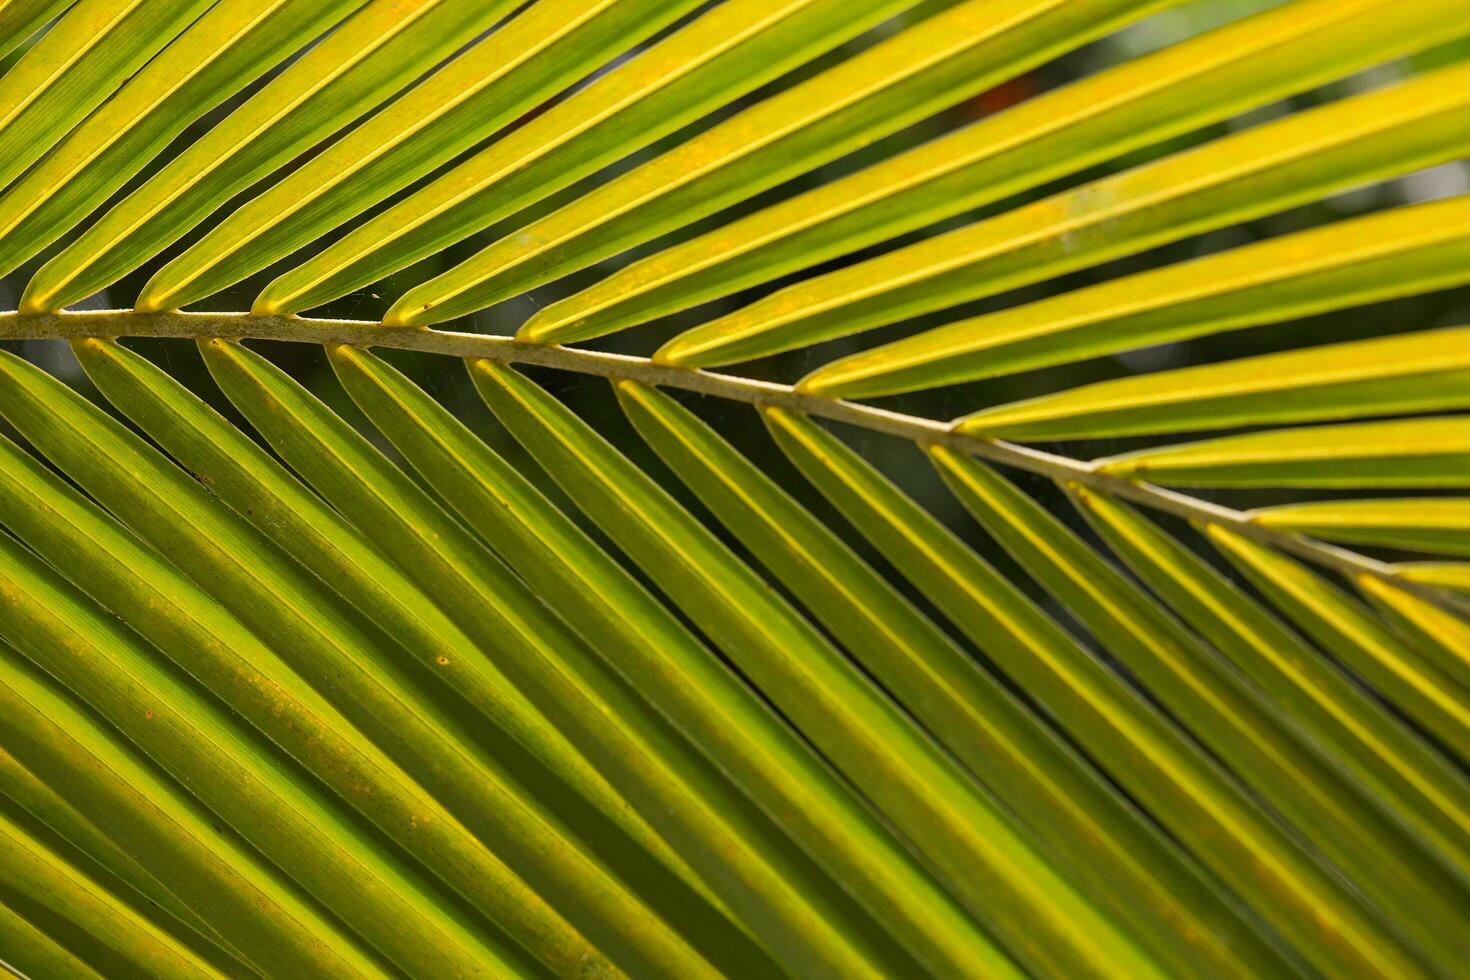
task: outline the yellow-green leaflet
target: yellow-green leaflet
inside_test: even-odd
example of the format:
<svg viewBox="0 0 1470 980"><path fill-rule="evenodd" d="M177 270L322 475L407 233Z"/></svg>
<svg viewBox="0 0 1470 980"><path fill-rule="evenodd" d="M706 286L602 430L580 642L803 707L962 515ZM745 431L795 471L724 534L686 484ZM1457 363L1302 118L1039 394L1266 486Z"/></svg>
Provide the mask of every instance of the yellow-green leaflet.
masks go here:
<svg viewBox="0 0 1470 980"><path fill-rule="evenodd" d="M356 620L311 577L276 551L203 487L118 423L47 375L8 354L0 359L8 383L0 391L0 413L80 484L97 494L115 514L237 617L214 626L218 632L252 631L250 641L232 635L218 662L231 679L244 670L265 703L238 704L238 709L269 712L270 721L257 716L256 726L271 729L321 779L454 889L493 913L495 920L545 960L575 962L598 953L515 873L522 870L582 880L577 852L557 853L542 865L540 844L526 852L525 838L545 842L545 820L511 792L444 711L414 697L388 641ZM495 948L500 941L441 906L416 938L407 928L372 933L396 946L393 956L438 971L479 973L508 957ZM444 795L454 812L417 781L461 786L461 793ZM462 821L461 816L517 864L515 872ZM338 695L346 709L341 715L314 686ZM282 735L281 718L293 710L302 718ZM135 481L115 481L117 471L148 474ZM590 882L595 888L606 876L593 871ZM118 608L112 592L103 593L110 606Z"/></svg>
<svg viewBox="0 0 1470 980"><path fill-rule="evenodd" d="M1037 910L1035 893L1051 884L1044 869L1030 881L1007 881L1000 876L1034 864L1025 852L997 855L990 839L972 840L977 827L993 828L1006 845L1010 835L932 745L804 619L660 487L569 410L523 376L505 366L480 362L474 380L495 414L580 507L648 574L657 575L665 593L764 691L777 699L776 707L865 795L888 821L898 821L909 845L945 859L936 862L948 877L964 867L971 879L955 883L969 901L963 904L899 849L868 854L857 894L903 945L935 975L1021 975L966 907L991 911L977 895L996 888L1008 897L993 912L1004 919L1015 915L1011 903ZM1106 961L1089 958L1091 938L1074 945L1038 950L1042 961L1088 964L1083 974L1106 968ZM983 860L998 860L1001 875L980 869ZM915 827L928 835L916 840Z"/></svg>
<svg viewBox="0 0 1470 980"><path fill-rule="evenodd" d="M1390 885L1380 895L1424 892L1420 899L1463 907L1470 865L1470 782L1410 727L1356 687L1347 676L1217 570L1124 503L1075 485L1066 488L1087 520L1145 584L1257 686L1269 711L1298 721L1297 749L1318 753L1327 769L1342 768L1332 784L1348 808L1327 819L1356 821L1373 832L1357 840L1364 854L1349 851L1339 863L1370 879L1410 865L1416 869L1409 880ZM1313 840L1331 829L1298 819L1303 835ZM1448 935L1464 931L1462 926L1448 926Z"/></svg>
<svg viewBox="0 0 1470 980"><path fill-rule="evenodd" d="M693 414L654 389L628 384L618 394L638 431L731 531L934 737L966 765L1059 861L1062 873L1109 897L1102 910L1121 923L1168 972L1232 975L1233 971L1209 960L1219 952L1205 944L1179 945L1180 932L1204 934L1210 926L1178 904L1175 896L1209 889L1196 866L1167 844L1037 717L1017 701L830 531Z"/></svg>
<svg viewBox="0 0 1470 980"><path fill-rule="evenodd" d="M78 980L103 980L102 976L47 934L39 929L4 902L0 902L0 947L5 950L4 963L23 977L66 977Z"/></svg>
<svg viewBox="0 0 1470 980"><path fill-rule="evenodd" d="M550 720L536 710L498 669L499 644L479 646L421 592L414 581L362 540L362 533L301 485L255 444L153 365L115 345L97 340L74 344L78 358L100 389L218 496L390 634L472 710L495 727L482 736L511 780L564 816L571 829L630 879L651 871L654 878L670 874L658 869L660 861L678 866L678 860L659 837L627 812L628 806L567 741ZM667 905L688 915L683 927L695 933L704 903L675 889ZM506 743L514 738L523 748Z"/></svg>
<svg viewBox="0 0 1470 980"><path fill-rule="evenodd" d="M103 394L187 470L280 547L396 638L503 732L520 741L562 777L596 798L600 793L585 763L550 730L551 726L495 667L490 650L482 650L401 570L362 537L361 532L295 478L258 445L150 361L112 342L90 340L73 343L73 350L88 376Z"/></svg>
<svg viewBox="0 0 1470 980"><path fill-rule="evenodd" d="M1408 718L1440 740L1447 748L1463 757L1470 745L1470 692L1392 632L1361 603L1296 562L1215 524L1202 529L1214 545L1264 594L1310 636L1385 694Z"/></svg>
<svg viewBox="0 0 1470 980"><path fill-rule="evenodd" d="M1338 424L1267 431L1141 451L1096 461L1101 472L1170 485L1207 486L1349 487L1470 487L1470 416L1449 416L1398 421Z"/></svg>
<svg viewBox="0 0 1470 980"><path fill-rule="evenodd" d="M1407 579L1426 584L1440 586L1465 592L1470 592L1470 563L1444 562L1426 562L1424 563L1411 563L1399 566L1400 573Z"/></svg>
<svg viewBox="0 0 1470 980"><path fill-rule="evenodd" d="M1414 729L1357 686L1336 664L1313 649L1263 605L1181 543L1120 501L1075 485L1067 489L1089 522L1144 583L1286 712L1374 795L1370 806L1385 808L1432 846L1431 857L1453 860L1458 878L1470 875L1470 780ZM1418 840L1408 841L1410 850L1421 846Z"/></svg>
<svg viewBox="0 0 1470 980"><path fill-rule="evenodd" d="M697 5L698 0L538 0L388 106L216 225L198 242L158 271L144 287L135 306L143 311L179 308L207 296L281 259L445 163L583 77L589 69L636 45ZM495 10L514 5L495 2Z"/></svg>
<svg viewBox="0 0 1470 980"><path fill-rule="evenodd" d="M1424 653L1446 674L1454 677L1463 685L1470 689L1470 625L1440 608L1381 580L1362 575L1355 584L1377 606L1408 640Z"/></svg>
<svg viewBox="0 0 1470 980"><path fill-rule="evenodd" d="M317 603L319 629L330 643L318 643L315 657L335 666L333 686L363 709L353 720L420 782L433 812L408 828L415 843L442 834L459 862L446 865L447 850L434 870L501 924L550 968L563 971L589 955L635 975L705 977L716 971L657 911L657 897L638 893L562 820L549 803L526 792L459 714L415 693L414 676L396 665L405 657L386 636L370 633L354 636L330 604ZM267 360L236 345L220 341L202 345L209 369L223 391L285 460L329 498L362 490L363 476L350 465L363 456L382 473L392 469L354 430ZM442 511L442 529L428 545L406 528L415 509L389 505L379 522L396 535L394 551L399 564L423 556L462 568L482 586L472 601L451 604L480 620L461 625L505 660L577 642L542 606L521 593L514 579ZM381 479L371 492L394 501L423 493L400 471L396 482ZM377 524L367 522L359 499L350 519L365 533ZM424 551L448 549L454 562Z"/></svg>
<svg viewBox="0 0 1470 980"><path fill-rule="evenodd" d="M602 335L713 299L998 200L1330 78L1464 29L1449 12L1461 8L1461 0L1440 0L1407 8L1398 0L1298 0L1033 98L994 116L721 227L632 264L587 289L536 312L524 332L547 343L564 343ZM719 339L719 331L694 328L655 355L666 363L717 364L740 359L736 348L700 346Z"/></svg>
<svg viewBox="0 0 1470 980"><path fill-rule="evenodd" d="M0 975L66 980L1458 980L1470 963L1470 0L0 0Z"/></svg>
<svg viewBox="0 0 1470 980"><path fill-rule="evenodd" d="M546 690L546 708L653 825L663 831L709 886L783 958L813 972L857 976L876 969L903 970L872 934L882 932L841 898L834 883L819 872L751 802L761 803L785 831L800 839L811 832L794 824L795 813L847 847L843 826L858 803L824 768L676 618L522 475L445 409L386 363L356 347L331 350L333 367L350 395L426 481L625 679L631 691L572 661L568 683L528 681ZM706 760L658 720L632 691L658 704L676 728L709 754ZM773 968L748 958L727 967L733 973L760 973ZM710 763L728 772L750 794L747 800Z"/></svg>
<svg viewBox="0 0 1470 980"><path fill-rule="evenodd" d="M780 446L803 473L884 556L930 599L1018 685L1034 694L1117 783L1187 845L1194 844L1200 861L1219 863L1218 835L1205 829L1215 821L1196 796L1199 779L1218 781L1218 773L1195 751L1187 737L954 535L835 437L808 420L778 408L765 409L766 422ZM1212 909L1215 917L1208 932L1191 938L1203 961L1247 976L1300 974L1304 968L1264 938L1271 927L1242 916L1233 899L1213 900L1211 891L1221 886L1215 881L1189 890L1191 901ZM1193 773L1188 787L1179 785L1180 773Z"/></svg>
<svg viewBox="0 0 1470 980"><path fill-rule="evenodd" d="M293 312L308 309L372 283L545 198L613 160L632 153L681 126L840 45L897 12L915 5L918 0L726 0L664 41L644 51L520 127L269 284L252 304L256 313Z"/></svg>
<svg viewBox="0 0 1470 980"><path fill-rule="evenodd" d="M714 760L736 776L803 843L825 857L836 849L838 873L846 876L845 863L888 863L892 842L872 836L875 828L845 811L852 803L833 795L828 779L771 726L726 673L665 613L650 605L648 597L526 482L420 392L416 392L386 366L359 351L341 347L332 352L334 365L352 394L420 471L549 601L643 691L678 694L659 703L680 707L671 717L681 729L695 732ZM883 968L860 957L886 954L843 939L801 953L817 969L839 968L868 976ZM791 899L779 896L787 908L767 910L761 918L795 914ZM840 914L819 888L817 909ZM795 937L783 925L780 948L789 950ZM615 736L593 729L588 737L608 741ZM732 739L737 718L749 733ZM470 368L477 377L490 366L474 364ZM771 764L777 761L785 773L772 773ZM916 970L913 964L887 969ZM777 848L778 860L792 859ZM672 673L666 660L680 664ZM737 808L729 816L745 819Z"/></svg>
<svg viewBox="0 0 1470 980"><path fill-rule="evenodd" d="M331 923L272 867L222 828L217 819L133 750L117 740L92 716L8 655L0 658L0 728L19 760L120 845L154 856L152 871L162 883L218 925L224 940L247 963L262 971L373 978L388 974ZM240 810L230 807L233 826L250 829L250 803L255 797L247 791L236 795ZM332 852L323 850L292 871L309 878L315 869L330 867ZM273 832L252 835L258 843L292 846L290 830L280 836L279 814ZM15 636L28 627L18 616L5 632ZM37 568L35 560L22 557L7 569ZM9 559L25 552L12 543L0 542ZM266 771L268 779L286 782L278 768ZM78 656L78 664L107 662ZM73 648L76 654L86 654L89 644ZM62 628L80 636L74 625ZM19 579L7 575L7 587Z"/></svg>
<svg viewBox="0 0 1470 980"><path fill-rule="evenodd" d="M1462 497L1437 497L1370 500L1327 500L1285 505L1255 511L1251 514L1253 521L1268 527L1289 529L1334 541L1374 545L1412 551L1470 556L1470 500Z"/></svg>
<svg viewBox="0 0 1470 980"><path fill-rule="evenodd" d="M1434 962L1445 968L1457 958L1451 937L1466 930L1455 914L1431 925L1422 905L1428 901L1464 903L1457 880L1422 882L1396 872L1404 857L1385 835L1398 830L1401 844L1412 840L1376 809L1356 812L1364 801L1360 793L1291 722L1278 714L1169 615L1050 514L988 466L936 446L929 453L949 487L1004 548L1079 620L1200 742L1230 768L1223 771L1199 757L1192 766L1200 806L1218 823L1210 854L1195 854L1271 919L1305 958L1326 975L1431 975ZM1246 788L1296 824L1307 844L1284 832ZM1376 909L1342 881L1342 871L1361 888L1370 882L1385 907ZM1431 875L1438 867L1419 858Z"/></svg>
<svg viewBox="0 0 1470 980"><path fill-rule="evenodd" d="M101 887L0 810L0 893L18 899L43 917L88 937L89 941L78 945L94 966L110 975L149 975L165 980L221 980L224 976Z"/></svg>
<svg viewBox="0 0 1470 980"><path fill-rule="evenodd" d="M295 49L340 21L366 0L237 0L217 4L131 78L107 103L69 133L46 158L0 195L0 270L11 270L81 222L195 120L293 54Z"/></svg>
<svg viewBox="0 0 1470 980"><path fill-rule="evenodd" d="M47 844L127 903L182 939L212 962L229 972L249 969L226 950L220 934L169 890L138 860L121 848L76 808L9 753L0 748L0 809L45 828Z"/></svg>
<svg viewBox="0 0 1470 980"><path fill-rule="evenodd" d="M6 186L41 157L211 4L211 0L81 0L0 79L0 187Z"/></svg>
<svg viewBox="0 0 1470 980"><path fill-rule="evenodd" d="M0 0L0 58L9 53L24 42L39 29L75 2L75 0Z"/></svg>
<svg viewBox="0 0 1470 980"><path fill-rule="evenodd" d="M847 335L1001 292L1329 195L1337 191L1458 158L1470 152L1470 67L1470 61L1402 84L1293 115L1082 186L791 286L675 338L659 355L664 362L704 366L742 361Z"/></svg>
<svg viewBox="0 0 1470 980"><path fill-rule="evenodd" d="M442 322L479 309L607 257L840 156L1156 9L1176 5L1180 0L966 0L932 16L815 77L766 100L490 246L446 272L404 294L385 316L386 323L403 325Z"/></svg>
<svg viewBox="0 0 1470 980"><path fill-rule="evenodd" d="M1288 235L1168 267L1124 277L1059 296L944 326L841 359L815 371L800 383L803 391L828 397L876 396L1000 375L1259 324L1278 322L1319 312L1447 287L1470 280L1470 196L1392 210Z"/></svg>
<svg viewBox="0 0 1470 980"><path fill-rule="evenodd" d="M958 431L1009 439L1042 440L1204 430L1250 425L1373 416L1470 407L1470 326L1420 332L1349 343L1321 346L1103 382L985 410L958 420Z"/></svg>
<svg viewBox="0 0 1470 980"><path fill-rule="evenodd" d="M313 913L297 904L264 867L253 867L233 848L215 846L212 860L241 861L233 877L207 873L203 883L210 887L230 886L241 893L200 901L197 883L178 888L206 914L217 914L227 908L242 920L221 922L222 935L243 951L244 960L236 960L137 894L130 898L121 881L104 877L104 870L77 861L88 855L66 848L66 841L52 834L53 827L35 821L35 815L0 803L0 822L34 837L35 848L70 864L76 873L63 875L55 890L45 884L58 874L12 866L17 855L7 855L4 874L34 875L34 882L0 882L0 890L22 893L41 888L41 894L28 896L41 905L61 902L46 912L62 921L72 920L61 939L72 940L72 930L99 937L108 958L93 962L112 976L219 976L216 967L228 976L257 976L245 961L267 970L303 970L307 968L339 968L347 976L379 976L378 970ZM66 698L57 690L44 688L31 668L51 666L58 658L31 654L33 664L25 664L22 655L0 644L0 701L20 724L48 698ZM201 842L159 849L159 860L185 860L179 867L163 868L158 873L172 886L178 887L180 873L197 874L207 869L188 859ZM141 788L155 789L161 813L188 814L188 808L172 785L142 783ZM47 641L47 629L30 622L6 630L13 636ZM99 813L98 817L110 833L126 832L130 814ZM56 784L81 795L84 808L97 805L104 793L93 794L64 779ZM185 828L168 820L149 820L151 832L189 834ZM123 716L134 733L152 720L135 707ZM82 660L96 648L73 632L72 650ZM171 719L166 718L156 725L157 738L173 738ZM56 721L67 721L73 708L70 701L52 716ZM84 740L98 731L84 725L72 735ZM153 695L154 691L132 689L124 696ZM104 904L87 900L88 891L104 897ZM253 943L275 943L282 948L256 948ZM34 617L35 609L22 607L21 617ZM237 904L239 898L256 899L254 906ZM87 670L87 666L63 668L63 673ZM251 896L251 884L262 884L263 889ZM201 952L216 963L211 965L193 951ZM341 945L336 955L324 946ZM320 942L324 947L315 953L310 948ZM6 579L5 586L14 586L17 579ZM209 820L209 815L198 814L195 820ZM85 941L77 947L88 952Z"/></svg>
<svg viewBox="0 0 1470 980"><path fill-rule="evenodd" d="M20 305L29 310L57 310L95 293L175 242L223 203L412 82L415 77L491 27L514 5L512 0L371 0L225 119L198 139L84 231L30 279Z"/></svg>

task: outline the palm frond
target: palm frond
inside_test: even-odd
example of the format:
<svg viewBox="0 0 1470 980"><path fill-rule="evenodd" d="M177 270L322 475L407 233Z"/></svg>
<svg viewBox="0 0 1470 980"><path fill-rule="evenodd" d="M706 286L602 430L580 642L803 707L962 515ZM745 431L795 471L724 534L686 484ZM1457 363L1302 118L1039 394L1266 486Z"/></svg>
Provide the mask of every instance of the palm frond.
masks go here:
<svg viewBox="0 0 1470 980"><path fill-rule="evenodd" d="M1458 66L1383 90L1300 113L1063 193L793 286L673 339L656 355L666 363L707 366L743 361L828 340L999 293L1152 247L1288 208L1376 179L1463 157L1470 142L1461 98L1470 69ZM930 360L955 358L959 327L946 329L929 341L919 338L881 355L902 363L922 349ZM1030 332L1013 320L1000 328L974 323L973 333L1014 339ZM812 390L824 390L821 371L807 383ZM1444 106L1441 95L1452 92L1454 105ZM843 377L840 364L827 377ZM1152 287L1139 295L1162 295ZM1054 333L1049 324L1034 333Z"/></svg>
<svg viewBox="0 0 1470 980"><path fill-rule="evenodd" d="M1470 417L1447 416L1427 418L1271 430L1143 451L1098 461L1099 471L1170 485L1216 486L1389 487L1461 487L1470 485Z"/></svg>
<svg viewBox="0 0 1470 980"><path fill-rule="evenodd" d="M1268 526L1288 528L1329 540L1392 547L1404 550L1451 555L1470 555L1470 541L1466 540L1467 523L1470 519L1470 507L1463 498L1395 498L1380 500L1319 501L1278 506L1261 510L1253 515L1255 522Z"/></svg>
<svg viewBox="0 0 1470 980"><path fill-rule="evenodd" d="M1455 977L1470 930L1470 566L1470 329L1417 313L1340 334L1299 328L1301 318L1465 285L1470 204L1462 189L1358 214L1341 195L1463 161L1470 146L1467 0L1289 0L1128 59L1113 44L1218 0L146 0L0 3L0 268L13 273L18 310L1 315L0 442L0 968L38 977ZM1189 359L1121 378L1098 359L1189 341ZM1269 218L1279 234L1185 251L1189 243ZM322 355L317 376L289 367L282 343ZM591 410L569 376L609 382ZM371 298L381 320L340 318Z"/></svg>
<svg viewBox="0 0 1470 980"><path fill-rule="evenodd" d="M1344 19L1340 3L1297 4L1228 26L1042 94L986 119L637 262L532 317L518 334L524 339L558 344L598 336L755 285L1026 191L1250 109L1416 47L1446 27L1431 6L1358 5L1360 15ZM928 249L905 249L832 279L818 277L802 287L689 331L665 344L655 356L671 364L713 366L813 341L821 334L855 330L850 310L835 319L843 326L809 331L795 320L765 320L766 311L788 317L804 305L820 303L815 292L831 282L834 295L867 300L871 294L840 293L840 285L858 283L875 294L884 275L896 290L921 281L925 274L949 276L950 300L996 287L965 266L971 249L1036 248L1040 220L1117 221L1116 197L1130 185L1159 194L1169 173L1155 166L1129 175L1127 184L1097 185L1008 216L1008 222L936 238ZM1292 138L1284 124L1251 131L1224 145ZM1029 273L1043 279L1062 270L1063 262ZM1163 209L1149 214L1165 227L1176 219ZM1206 175L1222 180L1242 177L1233 169ZM1111 226L1099 238L1117 249ZM1068 253L1074 268L1089 259ZM1368 126L1394 125L1375 118ZM945 305L935 296L929 308ZM1332 178L1352 181L1348 172Z"/></svg>

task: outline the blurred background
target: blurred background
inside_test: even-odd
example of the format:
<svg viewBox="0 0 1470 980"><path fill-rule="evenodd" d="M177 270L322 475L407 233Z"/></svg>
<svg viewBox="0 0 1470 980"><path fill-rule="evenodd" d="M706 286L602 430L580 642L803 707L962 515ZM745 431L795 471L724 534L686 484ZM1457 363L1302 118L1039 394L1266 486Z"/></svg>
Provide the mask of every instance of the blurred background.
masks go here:
<svg viewBox="0 0 1470 980"><path fill-rule="evenodd" d="M1278 5L1279 0L1196 0L1177 9L1161 13L949 109L883 141L640 248L444 328L510 335L532 312L602 278L636 258L976 121L1052 89L1241 17ZM945 420L990 405L1107 378L1296 347L1470 322L1470 286L1060 367L883 401L886 408ZM1461 162L1426 170L1396 181L1353 190L1330 199L852 338L725 370L787 383L843 353L966 316L1069 291L1089 284L1378 210L1470 192L1470 167ZM1380 87L1441 64L1470 57L1470 40L1371 70L1124 158L788 278L589 343L597 348L644 356L680 330L751 302L797 278L840 267L933 234L1290 112ZM376 285L312 312L313 316L374 320L403 292L459 262L489 242L750 105L821 70L943 6L923 6L553 197ZM974 528L913 446L887 437L845 430L840 433L1003 569L1008 560ZM482 407L458 361L386 351L386 355L559 497ZM539 371L535 376L673 489L679 487L626 425L605 380ZM690 397L687 402L835 527L841 521L795 477L749 407ZM255 344L382 445L339 390L319 350L307 345ZM238 423L242 421L217 394L190 343L137 341L129 345L152 357ZM196 232L110 289L87 300L81 309L128 308L152 273L199 237ZM18 342L5 345L86 392L91 387L62 342ZM325 243L320 243L210 299L202 308L245 311L262 285ZM1081 524L1054 485L1024 474L1010 475L1080 530ZM69 239L0 280L0 308L12 309L30 274ZM1133 442L1113 440L1044 446L1051 451L1087 458L1132 448ZM207 116L178 139L185 146L265 83L261 81ZM1242 507L1291 499L1291 494L1251 492L1215 498ZM158 168L155 163L118 194L124 196ZM248 192L223 210L228 211L251 196Z"/></svg>

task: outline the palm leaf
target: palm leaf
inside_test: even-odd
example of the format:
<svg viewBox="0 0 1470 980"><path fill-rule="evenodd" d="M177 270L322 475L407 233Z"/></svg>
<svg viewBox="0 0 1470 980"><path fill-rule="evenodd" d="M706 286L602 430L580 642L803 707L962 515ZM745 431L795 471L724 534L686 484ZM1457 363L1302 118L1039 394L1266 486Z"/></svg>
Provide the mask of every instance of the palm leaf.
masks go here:
<svg viewBox="0 0 1470 980"><path fill-rule="evenodd" d="M1046 0L968 1L952 5L902 33L805 82L756 105L715 128L528 226L520 233L539 246L530 249L504 242L489 246L456 267L404 294L385 317L385 322L404 325L438 322L471 312L602 259L852 151L1122 24L1180 0L1083 0L1064 4Z"/></svg>
<svg viewBox="0 0 1470 980"><path fill-rule="evenodd" d="M1470 502L1462 498L1410 498L1333 501L1329 500L1277 506L1256 511L1252 517L1259 524L1291 529L1329 540L1386 546L1405 550L1450 555L1470 555Z"/></svg>
<svg viewBox="0 0 1470 980"><path fill-rule="evenodd" d="M29 977L1451 977L1463 971L1470 917L1470 572L1465 488L1470 473L1470 334L1420 305L1339 335L1301 319L1466 284L1468 199L1457 190L1364 210L1343 193L1406 193L1470 151L1466 0L1291 0L1232 20L1224 0L410 0L0 0L0 264L20 300L1 320L0 436L0 966ZM1121 378L1100 359L1186 341L1186 362ZM1166 28L1177 43L1119 56Z"/></svg>
<svg viewBox="0 0 1470 980"><path fill-rule="evenodd" d="M1183 432L1317 420L1406 414L1418 411L1462 409L1470 405L1470 375L1464 365L1470 360L1470 330L1451 329L1419 332L1346 344L1328 345L1100 383L975 413L959 423L963 432L1033 440Z"/></svg>
<svg viewBox="0 0 1470 980"><path fill-rule="evenodd" d="M1445 30L1429 4L1408 11L1379 4L1363 5L1364 15L1343 19L1340 3L1295 4L1204 35L1041 95L1002 113L644 259L532 317L521 331L522 338L562 343L597 336L705 301L1000 200L1340 75L1423 41L1423 33ZM892 274L894 288L908 287L924 267L917 251L904 250L842 278L822 279L675 337L655 355L670 363L714 365L809 342L828 330L808 329L791 316L829 281L840 296L843 282L876 292L874 276ZM941 236L931 253L967 296L980 293L974 270L960 271L966 248L952 236ZM1013 217L1015 245L1033 247L1037 213L1058 217L1039 208ZM1115 218L1097 200L1077 195L1099 220ZM1161 179L1144 170L1132 179L1148 184ZM1162 211L1151 214L1165 225L1176 219ZM832 320L850 324L851 309ZM1114 200L1100 188L1092 193L1103 201ZM765 319L779 305L782 320ZM1259 137L1280 132L1266 126ZM931 309L944 304L931 296Z"/></svg>
<svg viewBox="0 0 1470 980"><path fill-rule="evenodd" d="M1440 417L1274 430L1141 451L1099 461L1098 470L1175 485L1214 486L1398 487L1458 487L1470 485L1470 418L1459 416Z"/></svg>
<svg viewBox="0 0 1470 980"><path fill-rule="evenodd" d="M1309 201L1365 182L1463 156L1470 142L1462 86L1470 70L1458 66L1386 89L1298 114L1063 193L788 288L672 340L657 355L666 363L708 366L736 362L812 344L980 298ZM820 391L820 375L809 384Z"/></svg>

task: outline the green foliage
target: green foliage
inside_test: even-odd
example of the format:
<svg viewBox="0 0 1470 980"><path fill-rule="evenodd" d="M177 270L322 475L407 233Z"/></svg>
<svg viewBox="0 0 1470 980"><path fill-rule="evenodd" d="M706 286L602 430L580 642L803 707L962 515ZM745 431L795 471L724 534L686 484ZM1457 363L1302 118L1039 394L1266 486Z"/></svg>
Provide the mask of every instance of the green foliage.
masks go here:
<svg viewBox="0 0 1470 980"><path fill-rule="evenodd" d="M0 457L0 966L27 977L1236 978L1455 978L1470 959L1470 458L1470 329L1420 317L1315 333L1299 319L1470 283L1470 196L1432 195L1332 218L1344 194L1457 171L1470 147L1468 0L553 0L0 0L0 262L20 298L1 318ZM1096 367L1189 341L1145 374ZM606 396L591 410L567 381L580 375Z"/></svg>

